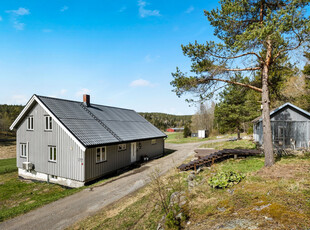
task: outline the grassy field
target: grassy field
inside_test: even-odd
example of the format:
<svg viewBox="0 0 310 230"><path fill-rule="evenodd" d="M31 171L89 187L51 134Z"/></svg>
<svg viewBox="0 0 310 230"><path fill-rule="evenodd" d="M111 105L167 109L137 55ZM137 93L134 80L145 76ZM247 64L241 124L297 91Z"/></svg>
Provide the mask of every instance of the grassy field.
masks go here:
<svg viewBox="0 0 310 230"><path fill-rule="evenodd" d="M0 160L0 175L3 174L12 172L17 171L16 162L16 158L9 158L11 159L6 159Z"/></svg>
<svg viewBox="0 0 310 230"><path fill-rule="evenodd" d="M55 184L51 184L21 180L18 177L15 159L5 159L0 161L0 222L5 220L16 216L29 211L38 207L74 193L82 189L68 189Z"/></svg>
<svg viewBox="0 0 310 230"><path fill-rule="evenodd" d="M184 228L195 229L310 229L310 223L310 154L302 156L284 157L277 160L276 164L269 168L264 168L264 157L251 157L244 159L229 159L204 170L195 176L196 187L189 189L186 179L190 173L173 171L169 174L161 178L163 185L162 189L173 192L179 180L182 181L182 189L185 193L189 201L188 220L182 223ZM153 185L149 185L136 193L121 200L99 212L95 215L75 224L70 229L155 229L164 214L158 199L159 195L155 191ZM207 182L211 176L218 172L231 170L244 173L247 177L234 187L226 189L212 189Z"/></svg>
<svg viewBox="0 0 310 230"><path fill-rule="evenodd" d="M200 142L208 140L218 139L229 138L233 136L231 135L223 135L218 138L215 136L210 137L201 139L201 138L196 137L192 137L184 138L182 132L173 132L175 133L166 132L167 138L165 141L167 143L181 144L185 143Z"/></svg>
<svg viewBox="0 0 310 230"><path fill-rule="evenodd" d="M255 149L256 147L256 146L252 141L248 140L240 140L236 141L229 141L213 143L204 144L199 147L202 148L213 148L218 150L225 149Z"/></svg>

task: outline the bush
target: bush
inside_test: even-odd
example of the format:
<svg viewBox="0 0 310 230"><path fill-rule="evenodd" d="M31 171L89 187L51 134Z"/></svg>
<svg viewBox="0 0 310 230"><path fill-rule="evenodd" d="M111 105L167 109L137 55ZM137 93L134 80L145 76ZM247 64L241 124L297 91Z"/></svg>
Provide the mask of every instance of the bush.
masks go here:
<svg viewBox="0 0 310 230"><path fill-rule="evenodd" d="M191 136L191 132L189 127L187 124L184 128L183 135L184 138L188 138L187 137Z"/></svg>
<svg viewBox="0 0 310 230"><path fill-rule="evenodd" d="M233 186L234 184L238 184L241 180L245 178L245 175L241 173L233 172L235 171L231 171L229 172L220 172L216 174L209 179L208 184L213 188L218 188L220 189Z"/></svg>

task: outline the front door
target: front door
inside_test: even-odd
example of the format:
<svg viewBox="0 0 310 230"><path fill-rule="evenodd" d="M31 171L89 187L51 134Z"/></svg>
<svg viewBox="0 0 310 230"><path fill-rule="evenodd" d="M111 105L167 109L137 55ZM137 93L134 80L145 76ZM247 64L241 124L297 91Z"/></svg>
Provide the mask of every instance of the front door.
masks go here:
<svg viewBox="0 0 310 230"><path fill-rule="evenodd" d="M132 142L134 143L131 143L131 163L136 162L136 142Z"/></svg>

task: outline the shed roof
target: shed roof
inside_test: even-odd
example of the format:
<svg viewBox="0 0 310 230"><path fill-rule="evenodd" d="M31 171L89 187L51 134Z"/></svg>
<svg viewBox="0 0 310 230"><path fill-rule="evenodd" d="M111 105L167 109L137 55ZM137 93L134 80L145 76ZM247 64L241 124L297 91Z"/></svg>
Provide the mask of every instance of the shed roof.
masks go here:
<svg viewBox="0 0 310 230"><path fill-rule="evenodd" d="M284 110L286 107L290 107L298 111L304 115L305 116L310 118L310 113L292 104L288 102L275 109L270 112L270 117L272 117L277 113L280 111ZM252 123L257 123L261 121L262 121L262 116L257 117L256 119L252 120Z"/></svg>
<svg viewBox="0 0 310 230"><path fill-rule="evenodd" d="M86 106L81 102L35 95L34 98L44 105L60 122L83 146L90 147L108 144L126 142L138 140L166 137L166 135L133 110L93 104ZM17 122L13 122L12 129L16 126Z"/></svg>

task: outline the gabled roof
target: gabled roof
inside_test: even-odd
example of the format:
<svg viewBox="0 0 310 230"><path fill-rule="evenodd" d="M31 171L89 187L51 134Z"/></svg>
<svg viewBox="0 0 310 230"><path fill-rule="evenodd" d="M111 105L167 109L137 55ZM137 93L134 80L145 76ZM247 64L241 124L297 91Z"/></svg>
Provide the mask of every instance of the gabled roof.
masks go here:
<svg viewBox="0 0 310 230"><path fill-rule="evenodd" d="M290 107L298 111L306 116L310 118L310 113L292 104L288 102L275 109L270 112L270 117L271 117L279 111L287 107ZM256 123L257 123L261 121L262 121L262 116L260 116L258 117L251 122Z"/></svg>
<svg viewBox="0 0 310 230"><path fill-rule="evenodd" d="M67 100L42 96L34 95L27 104L25 108L11 126L11 129L15 128L22 119L33 103L36 101L46 110L52 115L53 119L71 134L71 136L85 147L92 147L101 145L126 142L147 139L166 137L166 135L133 110L119 108L93 104L87 107L81 102Z"/></svg>

